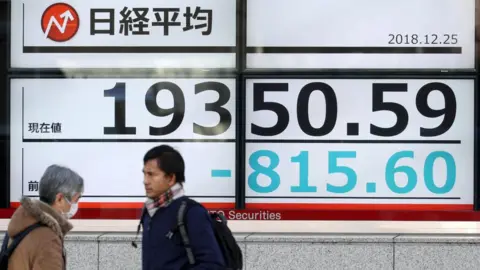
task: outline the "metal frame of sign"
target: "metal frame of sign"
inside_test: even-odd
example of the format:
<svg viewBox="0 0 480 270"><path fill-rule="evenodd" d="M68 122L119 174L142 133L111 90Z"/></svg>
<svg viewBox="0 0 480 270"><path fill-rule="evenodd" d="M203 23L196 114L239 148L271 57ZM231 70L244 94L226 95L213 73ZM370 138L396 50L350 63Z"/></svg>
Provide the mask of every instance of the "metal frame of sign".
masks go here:
<svg viewBox="0 0 480 270"><path fill-rule="evenodd" d="M247 0L236 0L237 11L236 18L236 68L211 70L202 74L195 72L191 69L168 69L177 75L168 75L168 77L199 78L236 78L236 84L236 148L235 203L236 209L245 209L246 183L245 139L246 135L246 107L245 94L246 79L257 78L276 78L280 79L293 78L315 78L328 79L337 78L352 79L357 78L370 79L374 78L397 79L475 79L475 102L474 109L475 113L474 120L475 124L474 145L474 165L478 164L478 145L477 126L479 126L477 84L478 86L478 61L475 62L475 68L471 70L409 70L405 69L399 70L365 70L337 69L333 70L323 69L284 69L280 70L270 69L266 70L252 69L246 69L247 7ZM130 69L126 72L122 70L111 69L107 71L103 69L90 69L62 70L53 68L45 69L38 69L34 68L22 69L10 67L10 0L2 0L8 2L7 18L7 59L6 63L8 72L7 78L6 91L1 91L0 98L6 114L0 121L1 125L7 127L7 135L0 144L0 150L7 162L0 167L0 208L10 208L10 164L9 160L10 150L10 78L67 78L64 71L83 77L98 78L162 78L154 75L150 76L153 70L145 69ZM478 183L478 168L474 166L474 207L476 211L480 210L480 183Z"/></svg>
<svg viewBox="0 0 480 270"><path fill-rule="evenodd" d="M0 126L5 128L5 135L2 134L2 140L0 144L0 151L5 161L0 168L0 208L6 208L10 207L10 81L7 74L5 81L6 82L4 91L0 91L0 104L4 111L0 120ZM10 0L6 0L1 4L6 6L6 16L5 18L6 22L2 25L8 29L4 29L6 33L6 48L1 53L5 54L7 61L5 61L3 69L7 71L9 70L10 62L10 16Z"/></svg>
<svg viewBox="0 0 480 270"><path fill-rule="evenodd" d="M480 186L478 178L478 153L479 155L478 149L479 145L478 144L478 133L479 121L478 112L479 114L478 107L479 103L478 100L480 97L478 94L478 82L479 74L475 75L475 80L474 105L474 125L475 123L474 131L475 129L474 136L474 180L473 178L474 184L474 210L479 212L480 208L480 200L479 202L480 194ZM476 66L478 62L477 60L476 64Z"/></svg>

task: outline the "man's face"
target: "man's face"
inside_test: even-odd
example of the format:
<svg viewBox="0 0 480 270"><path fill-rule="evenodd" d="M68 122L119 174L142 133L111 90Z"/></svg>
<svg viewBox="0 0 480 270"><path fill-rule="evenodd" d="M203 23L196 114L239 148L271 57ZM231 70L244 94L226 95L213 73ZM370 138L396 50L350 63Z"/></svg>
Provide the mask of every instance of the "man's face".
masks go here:
<svg viewBox="0 0 480 270"><path fill-rule="evenodd" d="M144 182L146 194L147 197L153 199L158 198L162 194L168 190L175 183L174 176L167 176L164 171L158 168L157 160L153 159L146 162L143 169L144 177Z"/></svg>

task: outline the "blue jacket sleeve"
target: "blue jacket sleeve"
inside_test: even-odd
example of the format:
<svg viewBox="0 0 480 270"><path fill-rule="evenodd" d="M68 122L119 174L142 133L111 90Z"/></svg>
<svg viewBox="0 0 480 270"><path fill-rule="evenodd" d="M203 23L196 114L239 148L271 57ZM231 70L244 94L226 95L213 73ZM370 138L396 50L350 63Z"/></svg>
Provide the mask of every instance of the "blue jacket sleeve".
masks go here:
<svg viewBox="0 0 480 270"><path fill-rule="evenodd" d="M187 213L186 220L187 218L187 228L192 250L196 260L196 264L193 270L211 270L224 269L225 262L219 246L216 240L208 213L205 209L200 206L192 206Z"/></svg>

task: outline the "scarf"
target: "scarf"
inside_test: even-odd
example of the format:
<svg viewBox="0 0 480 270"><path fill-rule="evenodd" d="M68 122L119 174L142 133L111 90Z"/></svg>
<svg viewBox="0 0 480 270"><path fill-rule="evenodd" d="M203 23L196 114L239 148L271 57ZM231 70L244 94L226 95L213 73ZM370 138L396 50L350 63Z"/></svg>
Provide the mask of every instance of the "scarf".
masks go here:
<svg viewBox="0 0 480 270"><path fill-rule="evenodd" d="M159 208L163 208L169 206L174 200L184 196L184 190L181 184L176 183L168 190L157 198L156 199L152 199L148 198L145 204L145 206L150 216L153 216L155 213Z"/></svg>

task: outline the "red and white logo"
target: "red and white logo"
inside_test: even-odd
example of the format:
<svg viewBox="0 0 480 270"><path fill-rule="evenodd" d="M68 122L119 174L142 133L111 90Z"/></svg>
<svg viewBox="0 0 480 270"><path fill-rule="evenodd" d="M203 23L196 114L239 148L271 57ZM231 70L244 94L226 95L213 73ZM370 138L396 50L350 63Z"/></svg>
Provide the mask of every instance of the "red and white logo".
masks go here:
<svg viewBox="0 0 480 270"><path fill-rule="evenodd" d="M57 42L64 42L69 40L74 37L77 32L79 28L80 23L78 14L76 10L71 6L65 3L56 3L49 6L44 12L42 16L41 23L42 29L45 34L45 37Z"/></svg>

